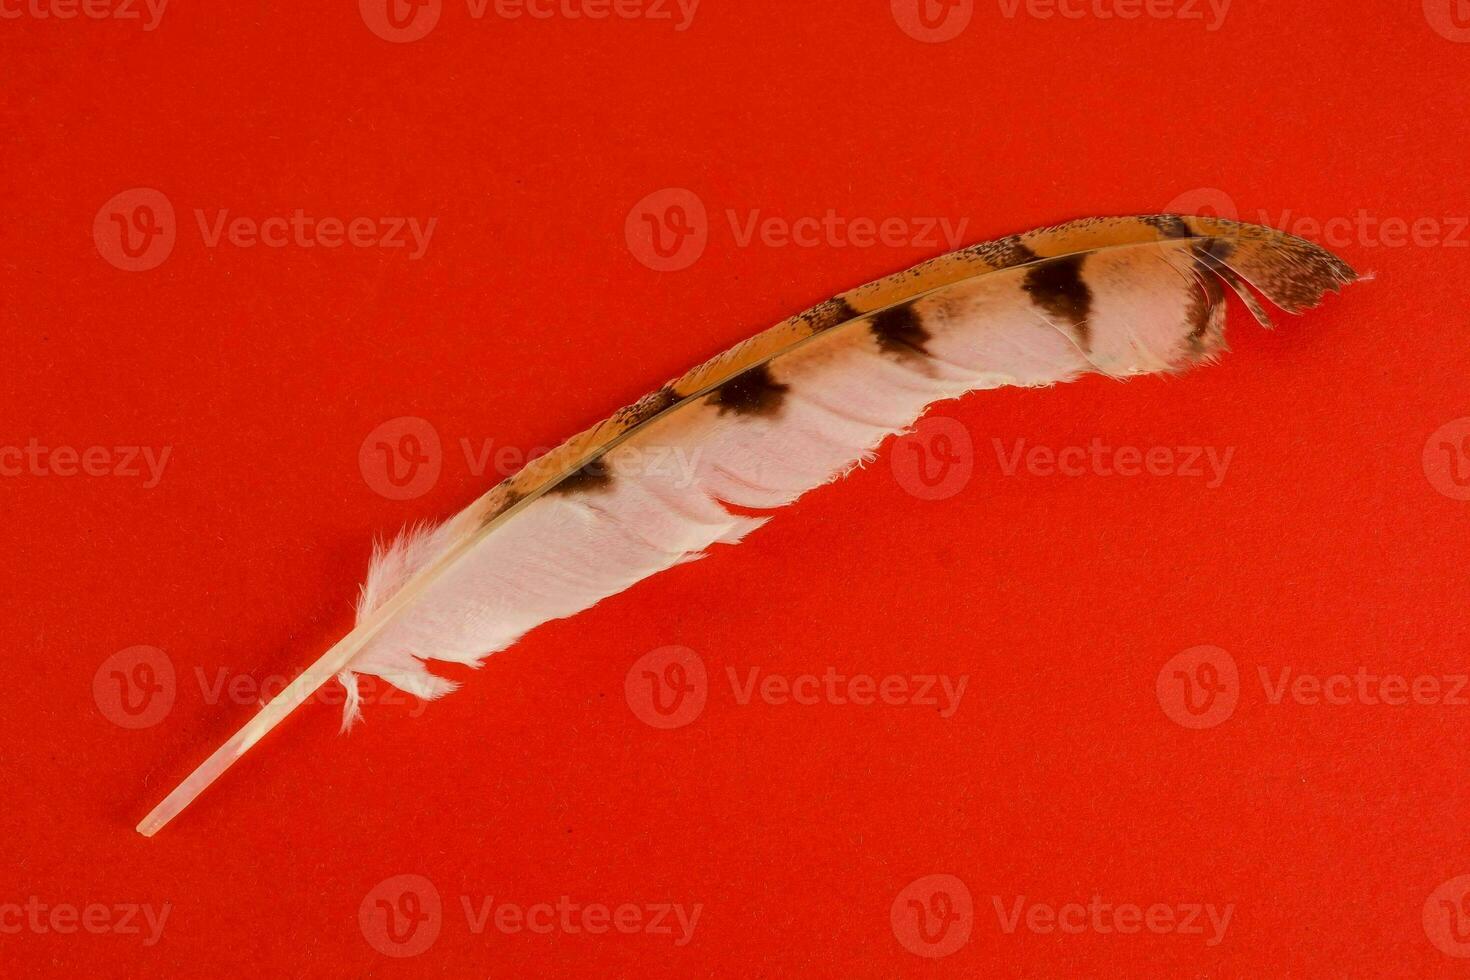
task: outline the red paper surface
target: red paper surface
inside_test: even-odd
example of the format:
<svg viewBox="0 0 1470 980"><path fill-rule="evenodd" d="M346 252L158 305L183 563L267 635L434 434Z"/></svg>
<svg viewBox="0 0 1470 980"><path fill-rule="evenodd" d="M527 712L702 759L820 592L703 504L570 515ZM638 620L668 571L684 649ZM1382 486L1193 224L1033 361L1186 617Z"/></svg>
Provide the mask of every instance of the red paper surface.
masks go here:
<svg viewBox="0 0 1470 980"><path fill-rule="evenodd" d="M1464 547L1470 522L1466 153L1470 15L1463 0L1217 4L1184 0L795 3L705 0L687 15L665 0L383 7L381 1L147 6L115 0L0 0L4 92L0 292L6 688L0 713L0 972L7 976L1300 977L1464 975L1470 944ZM339 738L336 704L309 704L155 840L131 828L170 787L346 629L373 536L458 510L515 465L729 344L830 294L962 244L1075 217L1170 208L1232 212L1326 242L1375 279L1268 334L1234 309L1233 352L1217 367L1174 378L987 393L944 407L914 442L791 508L741 547L672 571L499 653L455 695L429 708L372 693L364 727ZM687 700L647 700L677 661Z"/></svg>

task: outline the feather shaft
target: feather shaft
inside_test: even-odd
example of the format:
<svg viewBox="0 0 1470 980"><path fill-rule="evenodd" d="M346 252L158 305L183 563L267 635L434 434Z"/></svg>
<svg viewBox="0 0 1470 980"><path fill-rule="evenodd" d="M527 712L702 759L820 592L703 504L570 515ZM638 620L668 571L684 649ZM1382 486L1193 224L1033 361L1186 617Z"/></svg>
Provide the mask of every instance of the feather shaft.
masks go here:
<svg viewBox="0 0 1470 980"><path fill-rule="evenodd" d="M411 604L431 581L440 568L453 563L473 543L465 541L413 577L368 620L355 627L299 675L165 797L138 825L136 831L150 838L166 825L256 744L351 662L354 656L401 610Z"/></svg>

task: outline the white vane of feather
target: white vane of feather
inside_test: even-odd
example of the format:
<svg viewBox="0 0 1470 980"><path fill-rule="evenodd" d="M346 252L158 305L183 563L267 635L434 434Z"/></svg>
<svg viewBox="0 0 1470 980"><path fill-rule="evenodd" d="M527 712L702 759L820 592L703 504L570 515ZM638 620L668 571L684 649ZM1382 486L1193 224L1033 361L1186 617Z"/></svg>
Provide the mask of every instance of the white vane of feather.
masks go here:
<svg viewBox="0 0 1470 980"><path fill-rule="evenodd" d="M1223 350L1226 286L1266 325L1270 322L1252 287L1286 312L1299 312L1355 278L1349 266L1315 245L1273 230L1216 219L1160 215L1080 221L974 246L841 295L743 342L541 457L441 526L410 529L389 547L376 549L360 599L356 627L214 753L138 826L151 836L320 686L336 675L348 692L343 728L361 711L357 677L368 674L428 700L456 687L425 666L432 661L476 665L545 621L571 616L661 570L703 556L715 545L736 543L770 518L735 512L776 510L871 458L886 438L905 431L934 403L990 387L1051 385L1093 372L1118 378L1181 370Z"/></svg>

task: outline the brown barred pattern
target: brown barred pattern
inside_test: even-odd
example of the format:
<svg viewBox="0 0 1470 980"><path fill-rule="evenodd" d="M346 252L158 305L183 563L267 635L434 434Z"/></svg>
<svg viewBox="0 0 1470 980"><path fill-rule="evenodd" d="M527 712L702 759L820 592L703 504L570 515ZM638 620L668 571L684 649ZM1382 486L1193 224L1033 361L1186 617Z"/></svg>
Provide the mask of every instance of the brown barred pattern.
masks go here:
<svg viewBox="0 0 1470 980"><path fill-rule="evenodd" d="M1287 312L1297 313L1319 302L1323 295L1355 280L1354 270L1322 247L1275 230L1218 218L1177 215L1085 219L970 246L831 298L733 347L541 457L484 495L473 508L483 526L561 482L567 490L594 490L608 477L587 465L631 433L694 398L713 391L713 403L736 413L778 412L783 392L763 365L814 336L868 316L869 328L883 351L906 357L922 356L925 333L909 304L920 296L987 272L1030 266L1022 287L1041 312L1071 325L1083 350L1089 343L1087 319L1096 291L1087 278L1086 256L1095 251L1196 238L1196 274L1203 291L1196 306L1187 311L1193 340L1199 340L1212 330L1212 318L1222 314L1220 279L1238 292L1259 321L1271 322L1245 281Z"/></svg>

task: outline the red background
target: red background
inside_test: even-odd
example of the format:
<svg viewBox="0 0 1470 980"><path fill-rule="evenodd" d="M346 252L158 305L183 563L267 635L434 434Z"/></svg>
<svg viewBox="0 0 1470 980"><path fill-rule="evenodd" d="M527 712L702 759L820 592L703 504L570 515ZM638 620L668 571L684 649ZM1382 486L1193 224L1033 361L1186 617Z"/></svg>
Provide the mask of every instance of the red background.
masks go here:
<svg viewBox="0 0 1470 980"><path fill-rule="evenodd" d="M5 541L0 603L11 667L0 720L0 902L173 904L161 941L146 949L137 935L0 934L6 976L1452 976L1465 968L1427 939L1420 911L1433 890L1469 869L1466 706L1270 703L1257 673L1452 675L1466 671L1465 544L1470 504L1439 492L1420 464L1429 434L1469 412L1464 176L1470 48L1437 32L1418 0L1234 4L1217 32L1199 20L1008 17L987 1L954 41L921 44L900 30L886 3L703 2L686 32L666 21L473 19L454 1L425 39L393 45L370 33L352 2L169 6L160 24L23 17L0 22L4 91L0 295L4 445L173 447L162 482L26 471L0 479ZM942 408L973 436L975 477L949 500L924 502L903 491L887 459L801 502L747 542L533 633L429 709L369 704L366 726L339 738L337 708L309 704L161 835L145 841L132 825L253 709L202 691L198 677L290 678L345 630L373 536L456 511L496 479L467 467L458 440L528 449L554 443L729 344L823 297L945 248L739 245L725 216L950 217L973 241L1075 217L1155 211L1200 187L1223 190L1247 219L1429 219L1444 243L1415 246L1353 231L1337 250L1376 279L1267 334L1234 309L1233 354L1186 377L983 394ZM263 218L299 209L312 216L438 218L424 257L378 248L206 247L193 210ZM966 696L950 719L931 707L738 704L725 672L818 673L968 676ZM1086 901L1235 905L1223 943L1204 936L1006 933L993 903ZM530 904L702 904L692 942L661 936L472 932L460 899ZM992 444L1087 445L1234 449L1223 484L1188 477L1003 475ZM708 706L689 726L662 732L637 719L622 693L631 664L667 644L693 648L709 670ZM99 255L92 218L115 193L156 187L178 211L178 245L156 270L123 272ZM1223 647L1240 667L1239 707L1218 727L1193 731L1170 721L1154 691L1163 664L1197 644ZM653 272L624 238L630 207L662 187L689 188L709 207L709 248L684 272ZM363 478L358 450L374 427L404 415L426 418L444 440L442 476L417 500L386 500ZM975 899L970 941L944 959L913 956L889 928L890 904L928 874L957 875ZM137 731L115 726L92 693L103 660L137 644L163 649L177 671L176 702L164 721ZM384 957L359 928L359 904L397 874L424 875L444 899L442 934L414 959Z"/></svg>

